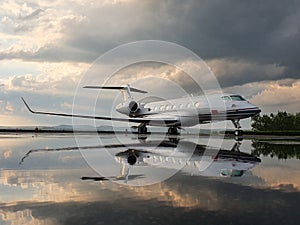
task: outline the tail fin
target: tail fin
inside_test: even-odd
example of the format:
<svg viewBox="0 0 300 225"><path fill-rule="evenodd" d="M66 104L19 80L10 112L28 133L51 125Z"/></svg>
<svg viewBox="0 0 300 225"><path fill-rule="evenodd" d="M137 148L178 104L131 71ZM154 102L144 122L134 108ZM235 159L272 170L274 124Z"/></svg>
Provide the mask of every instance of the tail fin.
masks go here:
<svg viewBox="0 0 300 225"><path fill-rule="evenodd" d="M146 91L135 88L130 87L130 85L128 84L125 86L84 86L83 88L95 89L99 89L114 90L120 90L122 92L124 101L129 98L130 99L132 99L131 92L142 93L147 93ZM126 92L127 95L125 95L125 90Z"/></svg>

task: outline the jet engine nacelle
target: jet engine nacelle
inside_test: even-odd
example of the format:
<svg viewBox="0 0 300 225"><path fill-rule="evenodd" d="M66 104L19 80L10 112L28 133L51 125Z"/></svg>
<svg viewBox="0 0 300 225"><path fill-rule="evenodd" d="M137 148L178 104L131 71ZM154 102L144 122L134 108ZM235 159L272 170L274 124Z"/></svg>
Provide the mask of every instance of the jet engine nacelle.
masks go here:
<svg viewBox="0 0 300 225"><path fill-rule="evenodd" d="M117 106L116 110L121 113L127 115L135 114L136 113L142 109L141 105L137 102L133 100L129 101L125 103L123 103Z"/></svg>
<svg viewBox="0 0 300 225"><path fill-rule="evenodd" d="M136 113L140 108L138 103L134 101L131 101L130 103L129 101L128 108L131 113Z"/></svg>
<svg viewBox="0 0 300 225"><path fill-rule="evenodd" d="M131 165L129 166L137 165L142 166L146 165L144 161L149 158L151 157L151 153L145 152L147 151L140 150L128 149L128 150L121 152L116 153L116 160L121 163Z"/></svg>

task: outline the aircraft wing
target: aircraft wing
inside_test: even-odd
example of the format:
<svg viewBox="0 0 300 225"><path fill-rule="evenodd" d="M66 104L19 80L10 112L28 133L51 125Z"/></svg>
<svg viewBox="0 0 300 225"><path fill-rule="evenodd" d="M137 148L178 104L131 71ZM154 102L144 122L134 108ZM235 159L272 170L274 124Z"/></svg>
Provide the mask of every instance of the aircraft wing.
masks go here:
<svg viewBox="0 0 300 225"><path fill-rule="evenodd" d="M175 117L166 117L166 116L163 118L153 117L135 118L124 118L106 117L100 116L84 115L74 114L58 113L52 112L36 111L32 110L24 99L25 98L21 98L28 110L32 113L36 114L51 115L56 116L69 117L84 118L89 119L106 120L124 122L129 122L138 123L149 124L162 125L160 126L167 125L172 125L179 122L179 119Z"/></svg>

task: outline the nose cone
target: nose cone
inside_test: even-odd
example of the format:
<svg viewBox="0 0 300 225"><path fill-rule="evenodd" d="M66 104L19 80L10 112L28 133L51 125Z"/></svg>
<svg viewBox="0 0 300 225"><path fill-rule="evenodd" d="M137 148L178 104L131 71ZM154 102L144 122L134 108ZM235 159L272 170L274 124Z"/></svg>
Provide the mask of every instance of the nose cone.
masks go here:
<svg viewBox="0 0 300 225"><path fill-rule="evenodd" d="M251 109L253 116L258 114L262 111L261 110L258 106L256 106L250 103L248 104L251 105L250 109Z"/></svg>
<svg viewBox="0 0 300 225"><path fill-rule="evenodd" d="M258 106L257 108L258 108L257 113L258 115L261 111L261 110Z"/></svg>

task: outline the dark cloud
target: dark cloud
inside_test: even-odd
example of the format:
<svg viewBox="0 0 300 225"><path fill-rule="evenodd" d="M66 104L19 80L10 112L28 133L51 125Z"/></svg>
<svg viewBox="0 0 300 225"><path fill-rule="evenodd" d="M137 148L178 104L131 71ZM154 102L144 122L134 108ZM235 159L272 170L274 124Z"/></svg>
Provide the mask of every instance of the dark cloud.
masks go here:
<svg viewBox="0 0 300 225"><path fill-rule="evenodd" d="M300 57L300 26L299 22L300 16L300 2L293 0L283 1L275 0L258 1L260 0L248 1L231 0L227 1L217 0L194 0L182 1L178 0L170 1L165 1L139 1L122 4L101 4L92 7L88 5L84 7L70 6L70 10L76 11L76 16L64 19L60 23L63 38L59 41L45 46L34 53L22 52L1 52L0 58L22 58L26 60L43 61L92 61L97 57L114 47L128 42L147 39L155 39L174 42L182 45L192 50L205 60L220 59L228 59L232 61L244 61L260 65L274 65L285 68L281 73L270 74L261 70L252 69L242 70L233 75L229 72L220 78L221 85L226 86L244 84L252 81L269 80L275 80L285 78L300 78L300 65L298 61ZM28 19L39 16L42 11L39 9L23 18Z"/></svg>
<svg viewBox="0 0 300 225"><path fill-rule="evenodd" d="M93 31L91 27L83 27L84 32L80 35L69 35L66 44L88 50L100 54L107 49L126 42L147 39L158 39L175 42L189 48L205 59L226 58L233 60L242 60L264 65L265 64L273 64L287 68L282 73L267 77L268 79L295 78L300 78L300 67L298 61L300 57L299 41L300 37L298 20L300 13L300 2L291 0L287 2L277 1L240 1L234 0L228 1L214 0L201 1L192 0L188 1L167 1L140 3L116 9L111 9L110 22L108 22L106 17L96 16L94 11L90 16L92 26L98 24L100 31ZM265 79L267 73L258 73L254 70L241 71L239 75L239 84ZM220 82L226 86L238 83L234 77L233 81L225 79ZM108 38L107 33L113 33L117 34ZM120 31L125 26L127 30ZM116 10L119 14L113 14Z"/></svg>

